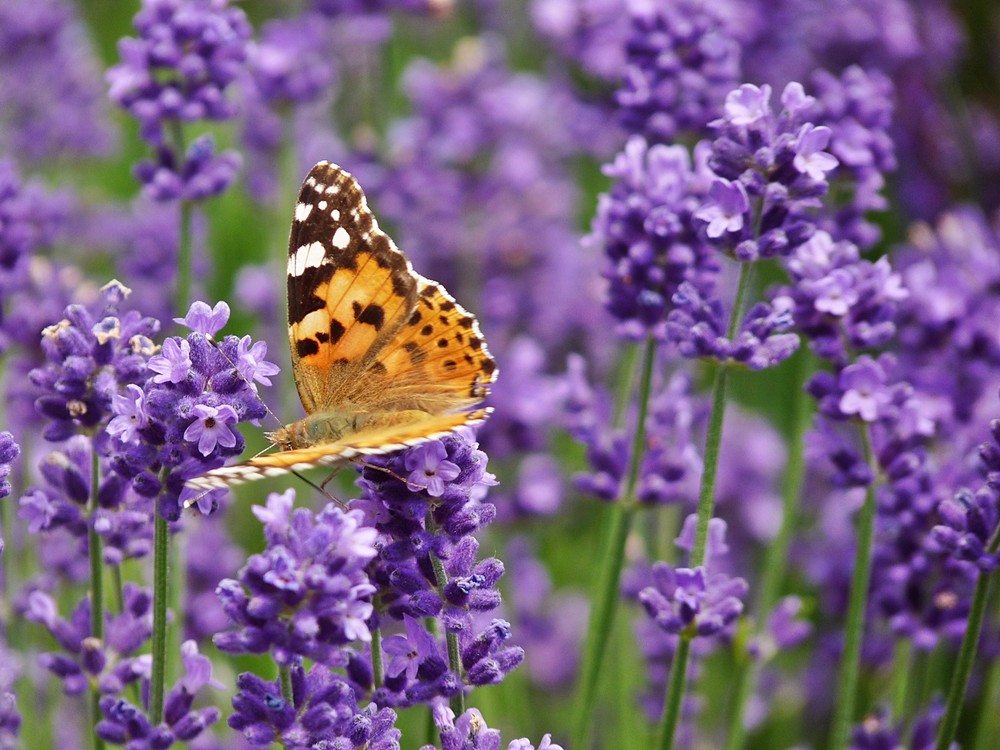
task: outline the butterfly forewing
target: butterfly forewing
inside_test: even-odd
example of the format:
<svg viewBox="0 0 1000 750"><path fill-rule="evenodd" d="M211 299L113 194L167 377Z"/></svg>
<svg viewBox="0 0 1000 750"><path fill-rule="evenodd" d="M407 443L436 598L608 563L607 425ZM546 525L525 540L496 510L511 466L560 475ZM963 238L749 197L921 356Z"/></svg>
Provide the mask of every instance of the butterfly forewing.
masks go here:
<svg viewBox="0 0 1000 750"><path fill-rule="evenodd" d="M418 282L407 260L378 226L368 206L363 192L354 177L333 164L321 162L313 168L303 183L294 213L288 252L288 315L293 369L300 397L308 414L344 397L338 390L352 383L410 316L417 299Z"/></svg>

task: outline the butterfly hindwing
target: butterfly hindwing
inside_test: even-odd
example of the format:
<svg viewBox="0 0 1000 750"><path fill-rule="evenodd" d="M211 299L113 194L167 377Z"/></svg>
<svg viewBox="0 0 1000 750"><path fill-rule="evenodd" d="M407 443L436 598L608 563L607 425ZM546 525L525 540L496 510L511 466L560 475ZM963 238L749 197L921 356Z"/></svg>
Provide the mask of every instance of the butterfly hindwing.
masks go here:
<svg viewBox="0 0 1000 750"><path fill-rule="evenodd" d="M418 409L434 413L456 409L477 403L483 399L496 375L496 365L487 348L475 317L459 305L439 283L419 277L418 301L411 316L379 353L368 377L366 387L378 389L380 400L384 407L400 409Z"/></svg>

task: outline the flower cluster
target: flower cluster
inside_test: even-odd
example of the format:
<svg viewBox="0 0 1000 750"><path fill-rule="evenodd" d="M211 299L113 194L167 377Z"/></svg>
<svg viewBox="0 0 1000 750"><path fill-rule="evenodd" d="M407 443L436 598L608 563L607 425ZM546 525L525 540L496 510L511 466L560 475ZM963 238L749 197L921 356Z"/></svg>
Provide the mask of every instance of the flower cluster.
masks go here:
<svg viewBox="0 0 1000 750"><path fill-rule="evenodd" d="M193 710L192 705L198 691L207 686L221 688L222 684L212 679L212 661L199 653L194 641L186 641L181 646L181 659L185 674L166 696L162 722L153 726L144 711L123 698L106 695L101 698L99 705L104 718L99 721L95 728L96 735L106 742L137 750L165 750L177 742L187 742L194 739L220 718L220 710L213 706Z"/></svg>
<svg viewBox="0 0 1000 750"><path fill-rule="evenodd" d="M631 137L624 149L603 171L616 181L609 192L600 196L589 242L603 250L607 264L603 273L608 282L607 309L618 322L619 334L637 341L649 333L664 339L666 316L674 306L674 296L685 281L709 294L719 270L718 260L697 232L694 217L702 204L707 176L693 169L688 151L682 146L649 145L642 137Z"/></svg>
<svg viewBox="0 0 1000 750"><path fill-rule="evenodd" d="M315 664L307 671L299 664L290 668L291 695L283 696L278 681L269 682L249 673L241 674L237 680L238 691L232 701L235 712L228 720L229 726L243 734L249 744L255 746L271 746L274 742L289 748L307 748L326 747L348 750L355 748L371 750L391 750L399 747L400 731L395 728L396 714L391 708L380 708L372 702L362 709L358 707L356 695L348 681L322 664Z"/></svg>
<svg viewBox="0 0 1000 750"><path fill-rule="evenodd" d="M64 692L69 695L83 693L93 681L102 695L118 695L128 685L143 677L148 677L148 667L140 651L152 633L151 609L152 603L151 592L130 584L123 588L124 610L115 616L105 613L104 638L95 637L91 630L89 601L85 598L77 605L69 619L59 618L55 601L42 591L32 591L27 598L24 615L28 620L40 623L46 627L63 651L41 654L40 663L61 680Z"/></svg>
<svg viewBox="0 0 1000 750"><path fill-rule="evenodd" d="M643 504L663 504L689 501L696 496L701 467L701 459L696 443L698 429L705 411L704 406L692 393L692 379L686 374L678 373L652 396L646 425L647 445L644 450L636 488L636 499ZM566 416L571 434L586 446L589 471L575 477L577 487L603 500L612 501L619 497L630 454L629 428L612 429L602 394L595 393L586 379L581 357L569 359L567 377L572 395L566 399Z"/></svg>
<svg viewBox="0 0 1000 750"><path fill-rule="evenodd" d="M436 702L433 711L434 722L439 732L442 750L501 750L501 735L499 730L489 728L479 709L471 708L456 718L454 711L442 702ZM526 738L512 740L507 746L507 750L535 750L535 746ZM538 746L537 750L562 750L561 746L552 742L550 734L545 734ZM433 750L434 745L425 745L420 750Z"/></svg>
<svg viewBox="0 0 1000 750"><path fill-rule="evenodd" d="M807 213L828 190L828 175L839 163L826 149L833 133L829 127L814 124L808 117L816 99L806 95L800 83L789 83L781 94L781 110L775 113L771 106L771 87L746 84L727 94L723 117L713 123L715 134L708 163L717 177L710 194L710 201L696 214L706 225L705 234L717 248L740 261L788 255L811 236L815 228L815 220Z"/></svg>
<svg viewBox="0 0 1000 750"><path fill-rule="evenodd" d="M14 462L20 454L20 448L13 436L9 431L0 432L0 500L10 495L12 489L8 478Z"/></svg>
<svg viewBox="0 0 1000 750"><path fill-rule="evenodd" d="M11 0L0 7L0 49L5 50L0 62L0 77L5 83L0 89L0 153L16 155L19 161L37 163L56 157L67 159L106 155L114 141L100 79L99 61L75 5L65 0Z"/></svg>
<svg viewBox="0 0 1000 750"><path fill-rule="evenodd" d="M453 437L427 442L387 459L373 459L360 481L364 494L354 505L364 511L367 524L378 530L381 538L379 554L372 567L372 582L379 588L380 617L404 622L406 634L387 639L386 651L394 655L383 688L376 690L374 699L381 705L406 705L454 695L466 686L498 683L523 660L523 649L506 644L511 636L509 624L496 618L486 623L483 616L499 606L501 598L496 586L505 569L495 557L477 561L479 544L472 535L495 518L495 506L482 501L486 488L497 482L486 470L487 456L480 450L466 429ZM447 638L455 641L461 663L450 663L444 658L445 650L417 618L438 617Z"/></svg>
<svg viewBox="0 0 1000 750"><path fill-rule="evenodd" d="M302 122L301 109L315 102L321 104L328 98L336 79L336 66L329 53L331 48L326 20L314 14L308 13L300 16L268 21L261 28L258 40L249 45L247 59L248 84L246 90L242 138L246 151L247 165L246 182L255 199L262 201L273 199L277 185L278 164L286 126L296 127ZM309 127L320 127L311 122Z"/></svg>
<svg viewBox="0 0 1000 750"><path fill-rule="evenodd" d="M693 0L682 0L667 6L638 7L632 11L632 31L625 48L627 57L623 85L615 95L622 123L628 132L641 134L654 143L673 142L679 133L703 134L718 115L724 96L738 84L740 72L740 48L716 5Z"/></svg>
<svg viewBox="0 0 1000 750"><path fill-rule="evenodd" d="M899 274L894 272L886 256L872 262L861 258L858 247L849 241L836 241L826 231L819 231L797 248L786 264L794 285L783 292L793 303L793 313L797 328L807 336L814 351L823 358L841 364L846 363L852 351L885 346L896 333L895 321L899 304L909 296Z"/></svg>
<svg viewBox="0 0 1000 750"><path fill-rule="evenodd" d="M36 408L48 421L43 434L48 441L64 440L75 434L96 434L107 426L112 414L112 404L116 395L127 386L142 382L146 376L146 362L156 348L151 338L158 332L160 323L133 310L120 312L121 306L130 291L116 280L102 287L100 306L91 310L81 304L66 307L64 320L43 330L42 347L48 362L30 373L31 380L41 394L36 401Z"/></svg>
<svg viewBox="0 0 1000 750"><path fill-rule="evenodd" d="M895 146L888 130L892 123L894 90L890 79L877 70L866 70L855 65L847 68L838 76L822 70L816 72L810 80L817 97L809 118L831 128L832 134L828 149L839 164L829 176L837 185L839 194L846 191L849 196L846 200L838 194L842 204L837 206L829 224L829 231L839 239L849 240L864 248L872 247L881 236L879 228L866 219L865 212L886 209L887 202L881 192L885 184L885 175L896 168Z"/></svg>
<svg viewBox="0 0 1000 750"><path fill-rule="evenodd" d="M242 10L228 6L228 0L144 0L142 8L135 17L134 25L139 37L120 40L119 47L122 62L108 70L110 97L138 120L142 137L158 149L156 161L140 163L137 173L148 195L156 200L196 200L221 192L232 180L241 160L235 152L215 156L211 138L196 138L185 155L177 152L178 143L169 144L171 126L205 120L231 119L236 113L235 105L226 98L226 89L243 70L251 28Z"/></svg>
<svg viewBox="0 0 1000 750"><path fill-rule="evenodd" d="M687 638L723 636L743 611L742 599L748 588L744 579L717 572L709 574L704 565L693 568L676 567L660 561L653 563L649 572L650 584L639 591L637 598L655 624L666 633ZM716 520L709 556L719 557L729 550L724 541L725 524ZM688 522L677 544L690 549L693 538L693 517L689 517Z"/></svg>
<svg viewBox="0 0 1000 750"><path fill-rule="evenodd" d="M177 336L167 338L158 354L147 361L147 378L140 384L133 384L114 396L112 407L115 415L107 427L120 449L114 461L115 471L130 481L136 492L145 497L158 497L158 513L175 520L185 499L197 500L202 511L209 512L215 502L212 496L197 497L194 490L183 485L186 480L222 464L225 458L242 453L245 442L234 426L241 421L256 423L267 413L256 392L256 383L269 384L269 376L277 372L276 366L265 360L266 344L262 342L251 344L250 337L228 336L218 343L213 337L228 321L229 309L223 302L213 308L202 302L195 302L184 319L175 319L193 331L185 339Z"/></svg>
<svg viewBox="0 0 1000 750"><path fill-rule="evenodd" d="M303 508L292 511L294 492L290 490L282 495L271 494L266 506L254 506L254 514L263 522L267 546L264 552L251 556L237 578L220 581L217 592L224 609L238 628L216 635L214 641L220 650L231 653L270 653L277 663L286 667L305 658L333 667L343 667L348 661L343 648L354 641L370 642L369 622L373 612L371 598L375 591L365 572L366 565L376 556L376 530L363 525L360 511L344 512L331 502L317 515Z"/></svg>

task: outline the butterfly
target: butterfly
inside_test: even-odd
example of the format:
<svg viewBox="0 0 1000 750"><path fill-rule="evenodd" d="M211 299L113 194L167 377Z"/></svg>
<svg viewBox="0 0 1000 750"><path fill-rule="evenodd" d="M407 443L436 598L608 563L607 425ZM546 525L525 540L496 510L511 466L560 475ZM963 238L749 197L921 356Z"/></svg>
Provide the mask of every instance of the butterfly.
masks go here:
<svg viewBox="0 0 1000 750"><path fill-rule="evenodd" d="M368 456L383 455L446 436L459 427L482 423L493 409L470 409L486 397L498 371L474 316L461 307L441 285L416 273L409 261L379 226L356 179L341 167L325 161L317 164L304 179L294 211L288 249L287 276L288 327L293 376L306 416L267 435L280 450L235 465L220 467L188 481L193 488L209 490L322 465L335 467Z"/></svg>

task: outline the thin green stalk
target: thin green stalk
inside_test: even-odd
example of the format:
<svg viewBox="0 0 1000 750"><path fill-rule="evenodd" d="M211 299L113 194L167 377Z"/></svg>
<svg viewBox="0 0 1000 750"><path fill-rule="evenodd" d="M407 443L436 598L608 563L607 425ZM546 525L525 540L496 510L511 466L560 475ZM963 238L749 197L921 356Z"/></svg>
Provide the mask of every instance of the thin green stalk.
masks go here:
<svg viewBox="0 0 1000 750"><path fill-rule="evenodd" d="M103 641L104 609L103 573L101 546L101 540L94 527L94 519L98 506L98 495L100 483L100 457L96 450L92 448L90 506L90 517L88 521L88 546L90 566L90 614L91 636L99 641ZM91 689L91 726L95 727L101 716L99 704L101 695L95 683ZM105 747L103 740L94 732L92 736L94 750L100 750Z"/></svg>
<svg viewBox="0 0 1000 750"><path fill-rule="evenodd" d="M706 553L709 522L714 514L715 482L719 458L727 393L728 369L723 363L717 366L712 391L711 408L704 452L704 465L699 494L695 540L692 548L689 567L695 568L704 565ZM686 680L690 649L683 637L674 656L665 702L660 734L661 742L660 747L666 750L671 747L680 713L680 708L686 688ZM726 337L733 340L737 331L752 278L753 268L752 264L741 264L737 290L727 327Z"/></svg>
<svg viewBox="0 0 1000 750"><path fill-rule="evenodd" d="M383 657L381 645L381 632L380 628L374 628L371 632L371 661L373 676L373 680L375 689L380 689L383 685Z"/></svg>
<svg viewBox="0 0 1000 750"><path fill-rule="evenodd" d="M897 721L908 715L906 709L909 701L908 694L914 683L912 679L913 655L913 644L909 638L900 638L895 645L892 672L892 681L889 693L892 697L892 717Z"/></svg>
<svg viewBox="0 0 1000 750"><path fill-rule="evenodd" d="M679 639L669 682L663 716L661 722L661 730L657 747L661 750L670 750L679 720L686 684L686 667L689 660L690 644L690 639L682 635Z"/></svg>
<svg viewBox="0 0 1000 750"><path fill-rule="evenodd" d="M113 593L115 598L116 611L120 613L124 612L125 607L123 589L123 579L120 565L111 566L111 573L113 589Z"/></svg>
<svg viewBox="0 0 1000 750"><path fill-rule="evenodd" d="M154 513L154 553L153 598L152 668L149 703L149 718L154 727L163 720L164 687L165 688L167 609L169 562L169 538L167 521L160 515L158 503Z"/></svg>
<svg viewBox="0 0 1000 750"><path fill-rule="evenodd" d="M861 649L871 574L871 562L876 514L876 499L879 480L878 468L875 461L868 424L862 424L860 429L865 461L873 471L873 479L867 488L864 503L858 515L857 543L845 629L844 650L840 667L830 746L831 750L844 750L848 742L857 699Z"/></svg>
<svg viewBox="0 0 1000 750"><path fill-rule="evenodd" d="M811 401L804 389L806 374L805 358L800 355L795 389L792 399L793 420L789 442L789 451L783 483L782 521L778 532L767 548L755 609L759 627L763 629L766 618L777 602L787 571L789 546L798 518L797 510L804 477L804 436L812 417ZM733 710L731 714L727 750L739 750L744 746L746 733L744 717L746 705L755 688L758 663L746 656L740 665L734 689Z"/></svg>
<svg viewBox="0 0 1000 750"><path fill-rule="evenodd" d="M291 678L291 673L289 665L279 665L278 670L279 683L281 694L285 701L290 705L294 704L294 699Z"/></svg>
<svg viewBox="0 0 1000 750"><path fill-rule="evenodd" d="M725 410L728 378L728 368L723 363L717 366L712 392L711 413L709 418L704 455L704 468L700 486L695 539L689 564L691 568L702 566L705 558L709 524L714 512L715 486ZM736 337L744 305L751 283L754 268L752 264L741 264L736 295L727 326L726 337L731 340Z"/></svg>
<svg viewBox="0 0 1000 750"><path fill-rule="evenodd" d="M620 495L611 509L611 520L599 560L603 563L600 571L593 609L590 616L584 649L580 688L577 700L572 747L585 750L590 731L601 666L617 608L619 583L624 561L625 543L629 534L636 508L635 495L646 439L646 424L657 343L650 335L644 349L638 397L638 413L627 473Z"/></svg>
<svg viewBox="0 0 1000 750"><path fill-rule="evenodd" d="M994 750L996 737L1000 735L1000 725L995 708L1000 705L1000 661L993 660L989 668L985 682L977 724L973 742L971 746L972 750Z"/></svg>
<svg viewBox="0 0 1000 750"><path fill-rule="evenodd" d="M461 682L463 673L457 634L446 630L445 636L450 668ZM443 563L435 554L431 553L430 558L439 590L443 592L448 583L448 578ZM450 707L457 717L465 712L464 690L459 690L457 694L450 699Z"/></svg>
<svg viewBox="0 0 1000 750"><path fill-rule="evenodd" d="M192 269L192 226L193 204L187 201L182 201L180 205L180 232L178 250L178 272L175 291L175 309L180 317L186 313L190 304Z"/></svg>
<svg viewBox="0 0 1000 750"><path fill-rule="evenodd" d="M937 737L936 750L948 750L955 737L968 684L980 637L988 601L991 577L988 573L980 572L975 587L965 632L953 672L945 709ZM996 554L1000 545L1000 531L994 535L988 548L989 554Z"/></svg>

